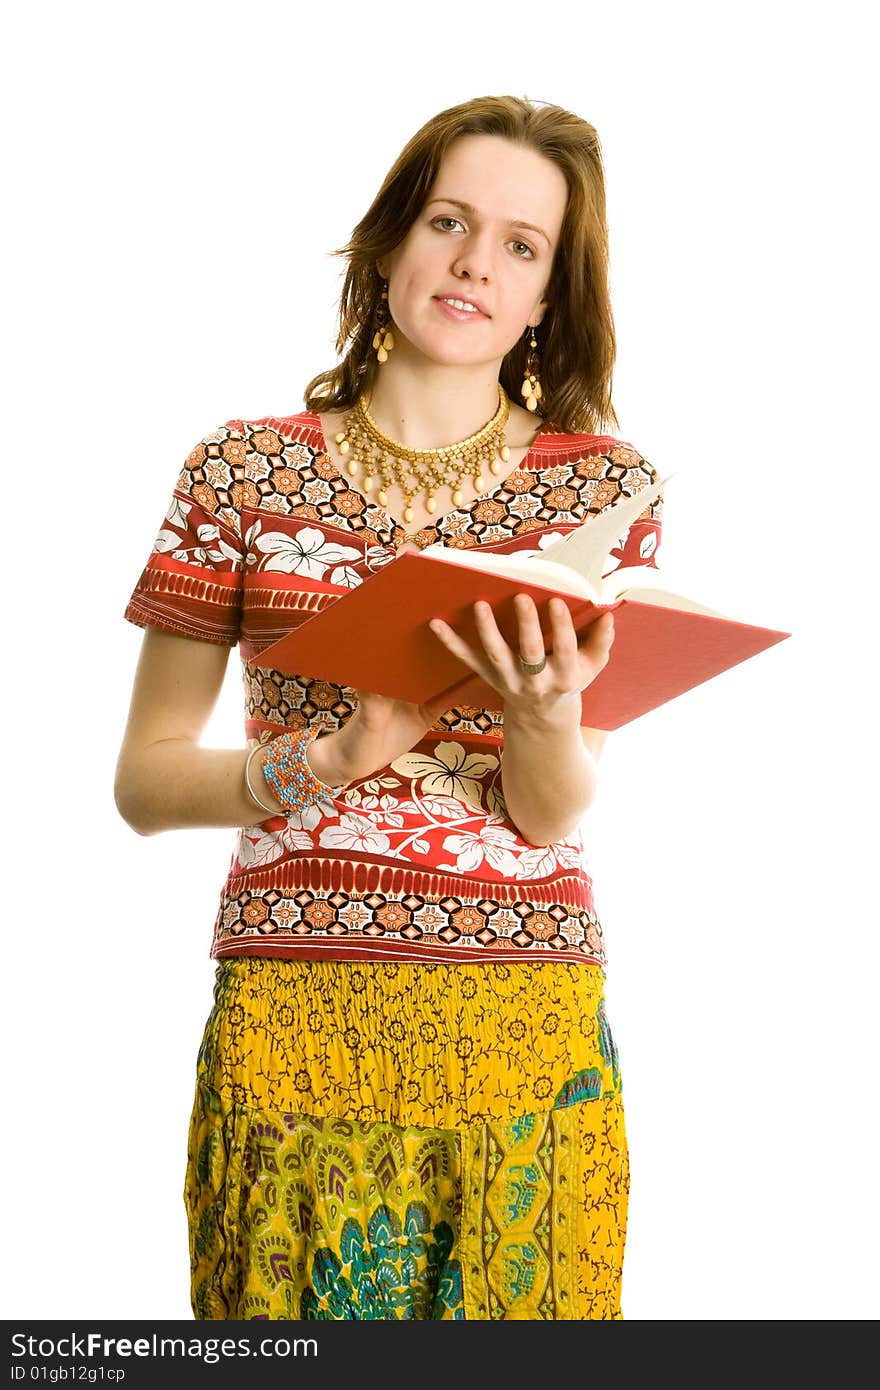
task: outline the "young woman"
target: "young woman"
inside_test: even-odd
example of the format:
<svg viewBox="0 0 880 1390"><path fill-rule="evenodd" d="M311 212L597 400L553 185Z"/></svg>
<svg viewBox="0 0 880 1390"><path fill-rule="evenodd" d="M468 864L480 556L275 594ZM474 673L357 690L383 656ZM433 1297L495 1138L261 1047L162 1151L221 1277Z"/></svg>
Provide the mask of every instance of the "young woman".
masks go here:
<svg viewBox="0 0 880 1390"><path fill-rule="evenodd" d="M185 1192L190 1228L193 1312L198 1319L618 1319L629 1175L617 1056L603 1007L603 949L580 827L594 797L603 732L581 725L582 694L606 664L614 637L610 614L577 640L565 603L550 602L547 648L533 601L517 598L518 640L505 641L487 604L475 604L476 642L436 620L434 636L498 692L491 708L415 706L261 665L260 654L275 639L412 546L486 547L487 552L534 552L655 478L634 447L596 430L615 420L609 393L616 344L608 292L604 185L599 140L590 124L557 107L501 96L474 100L438 114L408 142L351 239L340 308L339 365L309 383L305 413L226 422L191 450L126 617L147 629L117 770L116 804L140 834L194 825L240 828L214 931L215 999L199 1055ZM244 663L247 750L212 750L198 745L236 641ZM616 563L655 564L659 503L632 525Z"/></svg>

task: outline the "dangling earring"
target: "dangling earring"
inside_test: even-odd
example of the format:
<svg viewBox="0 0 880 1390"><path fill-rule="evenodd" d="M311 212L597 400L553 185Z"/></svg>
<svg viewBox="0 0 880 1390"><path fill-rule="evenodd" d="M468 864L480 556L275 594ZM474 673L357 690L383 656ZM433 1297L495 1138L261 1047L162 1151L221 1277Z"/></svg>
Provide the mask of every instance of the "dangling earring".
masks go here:
<svg viewBox="0 0 880 1390"><path fill-rule="evenodd" d="M387 281L385 281L376 314L376 322L377 326L372 341L372 346L376 351L379 364L383 364L394 347L394 338L390 326L391 322L388 305Z"/></svg>
<svg viewBox="0 0 880 1390"><path fill-rule="evenodd" d="M524 380L521 388L521 392L527 409L532 412L537 411L538 403L542 396L542 389L539 377L540 364L534 326L529 326L526 330L527 334L531 334L529 349L524 370Z"/></svg>

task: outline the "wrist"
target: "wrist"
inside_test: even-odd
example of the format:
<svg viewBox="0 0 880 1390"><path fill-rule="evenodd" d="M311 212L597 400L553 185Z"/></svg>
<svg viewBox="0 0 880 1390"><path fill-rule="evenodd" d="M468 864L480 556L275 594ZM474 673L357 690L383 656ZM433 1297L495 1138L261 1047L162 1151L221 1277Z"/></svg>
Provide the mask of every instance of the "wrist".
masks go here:
<svg viewBox="0 0 880 1390"><path fill-rule="evenodd" d="M315 778L329 787L344 789L354 778L343 729L316 738L309 744L306 754L307 763Z"/></svg>
<svg viewBox="0 0 880 1390"><path fill-rule="evenodd" d="M573 692L553 699L550 703L539 704L532 700L521 703L513 701L505 702L503 713L505 736L513 734L531 738L564 737L579 737L582 703L580 692Z"/></svg>
<svg viewBox="0 0 880 1390"><path fill-rule="evenodd" d="M317 739L317 730L290 731L251 751L245 760L244 777L250 798L269 815L300 813L323 801L329 801L341 793L348 781L338 779L333 782L324 779L335 775L335 768L319 755L316 769L309 755ZM251 766L259 759L260 774L259 787L255 787L251 779Z"/></svg>
<svg viewBox="0 0 880 1390"><path fill-rule="evenodd" d="M285 814L285 809L278 799L265 777L263 767L268 745L255 744L247 753L244 765L244 780L250 800L269 816Z"/></svg>

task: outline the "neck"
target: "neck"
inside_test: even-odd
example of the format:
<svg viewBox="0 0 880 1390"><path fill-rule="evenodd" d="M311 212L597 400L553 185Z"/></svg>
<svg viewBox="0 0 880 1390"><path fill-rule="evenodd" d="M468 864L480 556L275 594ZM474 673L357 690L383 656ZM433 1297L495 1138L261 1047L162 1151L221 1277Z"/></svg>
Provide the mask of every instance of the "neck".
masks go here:
<svg viewBox="0 0 880 1390"><path fill-rule="evenodd" d="M380 430L407 448L421 450L437 448L454 443L476 432L493 417L498 407L498 362L458 367L409 360L395 347L387 362L379 368L368 406L370 414Z"/></svg>

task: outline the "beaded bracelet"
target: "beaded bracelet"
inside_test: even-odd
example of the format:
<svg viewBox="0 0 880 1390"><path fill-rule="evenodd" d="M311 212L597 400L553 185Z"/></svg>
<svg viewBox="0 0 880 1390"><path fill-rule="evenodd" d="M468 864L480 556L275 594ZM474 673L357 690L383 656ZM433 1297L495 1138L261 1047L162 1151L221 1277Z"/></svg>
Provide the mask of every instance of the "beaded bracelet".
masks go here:
<svg viewBox="0 0 880 1390"><path fill-rule="evenodd" d="M318 731L314 729L300 732L289 732L274 739L269 743L262 769L265 780L282 806L291 811L302 811L322 801L338 797L347 783L334 788L316 778L307 762L307 747L317 737Z"/></svg>

